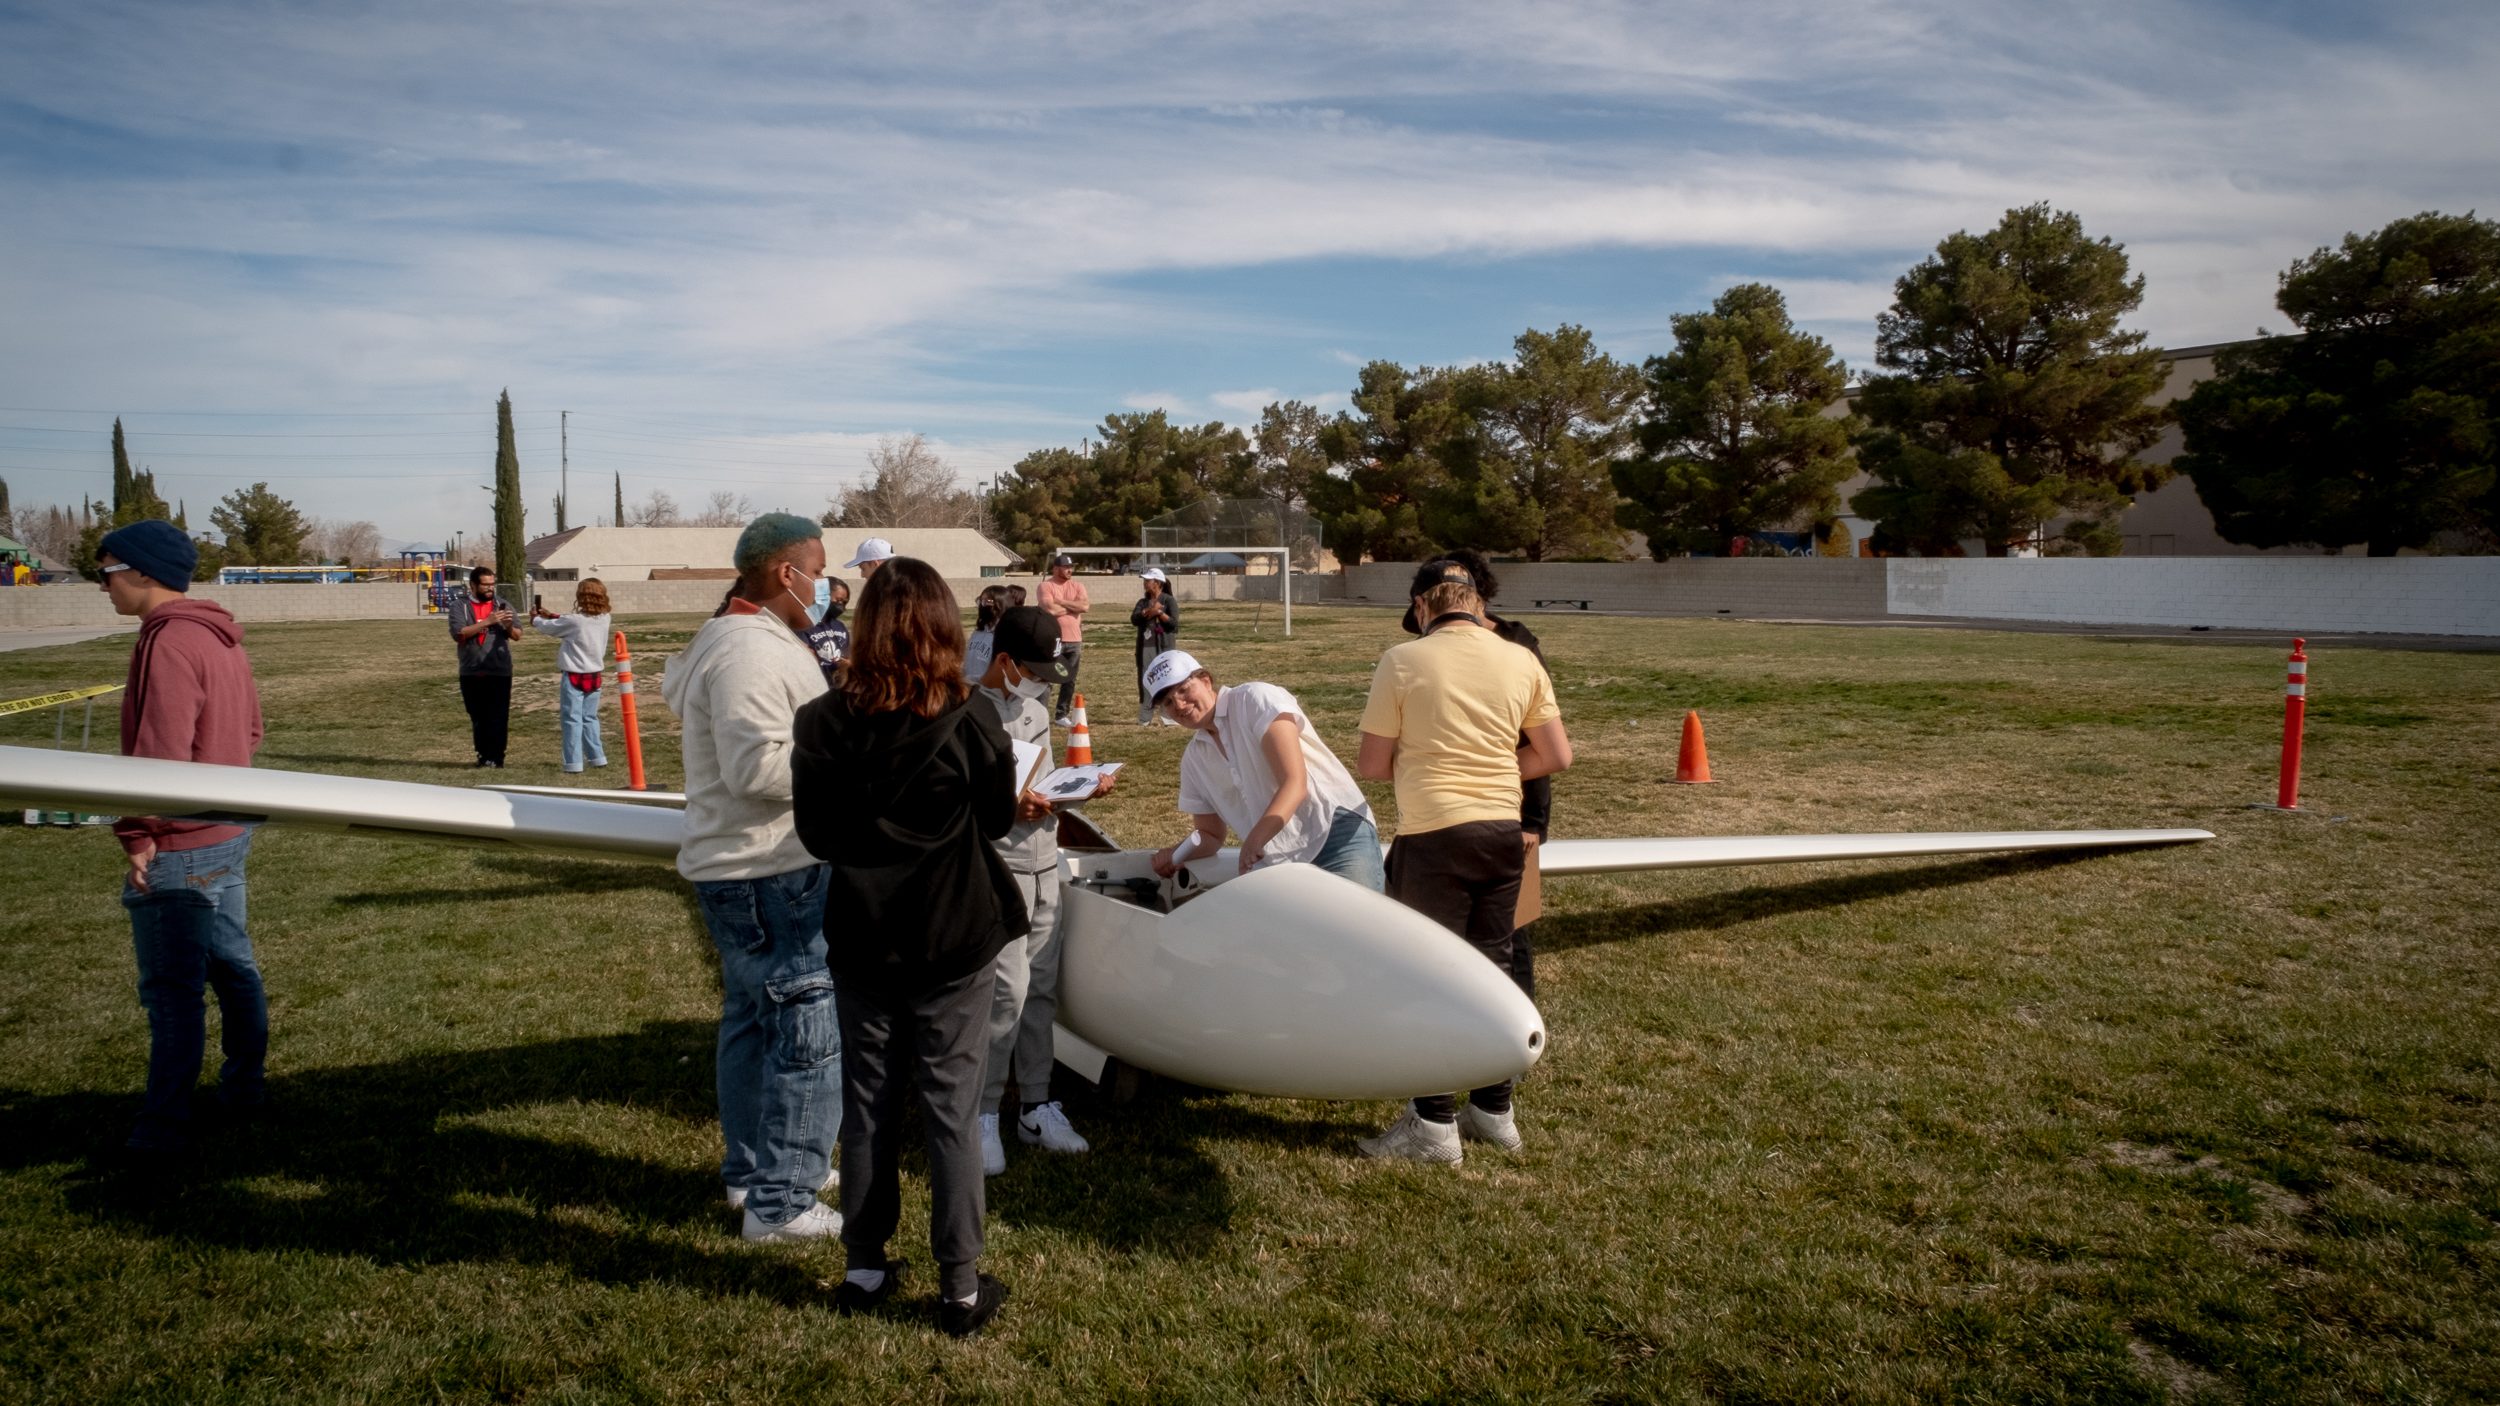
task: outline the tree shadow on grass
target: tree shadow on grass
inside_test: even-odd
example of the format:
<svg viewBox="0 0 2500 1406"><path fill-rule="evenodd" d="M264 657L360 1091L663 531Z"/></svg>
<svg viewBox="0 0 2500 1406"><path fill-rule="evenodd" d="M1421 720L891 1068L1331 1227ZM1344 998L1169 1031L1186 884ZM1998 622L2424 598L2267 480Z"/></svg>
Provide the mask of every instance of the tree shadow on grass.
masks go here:
<svg viewBox="0 0 2500 1406"><path fill-rule="evenodd" d="M2104 856L2110 851L2077 850L1993 857L1834 877L1787 885L1761 885L1630 908L1606 908L1547 916L1535 926L1534 946L1541 953L1640 938L1675 931L1710 931L1757 920L1822 910L1854 903L2046 871Z"/></svg>
<svg viewBox="0 0 2500 1406"><path fill-rule="evenodd" d="M490 1126L498 1111L543 1105L616 1104L699 1125L714 1121L713 1024L701 1021L649 1022L636 1031L281 1075L271 1080L272 1115L253 1126L205 1131L192 1152L158 1174L123 1169L114 1155L135 1111L135 1096L86 1092L47 1096L0 1088L0 1171L80 1161L65 1190L71 1211L102 1223L179 1243L255 1252L296 1251L408 1266L486 1261L549 1266L608 1285L666 1284L724 1296L753 1295L792 1305L828 1303L839 1251L795 1254L743 1245L711 1168L681 1169L581 1142ZM1230 1196L1205 1158L1165 1147L1135 1166L1080 1158L1112 1181L1049 1182L1040 1195L1059 1224L1118 1248L1165 1254L1195 1254L1229 1226ZM1015 1196L992 1209L1018 1215Z"/></svg>

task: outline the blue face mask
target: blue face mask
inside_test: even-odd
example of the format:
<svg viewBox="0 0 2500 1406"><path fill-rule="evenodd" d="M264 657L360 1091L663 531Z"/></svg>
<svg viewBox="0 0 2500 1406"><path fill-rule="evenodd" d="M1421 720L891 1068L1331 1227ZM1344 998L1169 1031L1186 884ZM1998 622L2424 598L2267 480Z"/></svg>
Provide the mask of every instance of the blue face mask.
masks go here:
<svg viewBox="0 0 2500 1406"><path fill-rule="evenodd" d="M831 606L831 582L827 579L819 577L814 580L813 600L804 606L810 626L821 624ZM795 593L791 593L795 601Z"/></svg>

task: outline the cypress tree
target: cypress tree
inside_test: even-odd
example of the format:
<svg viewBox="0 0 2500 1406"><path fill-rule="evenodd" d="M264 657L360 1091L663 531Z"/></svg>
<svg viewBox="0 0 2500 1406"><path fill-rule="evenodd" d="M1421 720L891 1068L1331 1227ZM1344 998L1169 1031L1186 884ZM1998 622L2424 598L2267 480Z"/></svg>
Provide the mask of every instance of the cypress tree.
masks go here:
<svg viewBox="0 0 2500 1406"><path fill-rule="evenodd" d="M9 494L5 479L0 479L0 529L4 529L11 520Z"/></svg>
<svg viewBox="0 0 2500 1406"><path fill-rule="evenodd" d="M621 470L614 477L614 511L613 526L622 527L626 525L625 501L623 496L621 482Z"/></svg>
<svg viewBox="0 0 2500 1406"><path fill-rule="evenodd" d="M524 509L520 489L520 479L508 388L498 401L498 440L494 510L496 539L495 566L497 578L514 592L522 591L526 564L523 530Z"/></svg>
<svg viewBox="0 0 2500 1406"><path fill-rule="evenodd" d="M133 478L126 449L124 433L121 422L117 416L112 429L112 522L119 526L126 521L123 515L130 505L133 494Z"/></svg>

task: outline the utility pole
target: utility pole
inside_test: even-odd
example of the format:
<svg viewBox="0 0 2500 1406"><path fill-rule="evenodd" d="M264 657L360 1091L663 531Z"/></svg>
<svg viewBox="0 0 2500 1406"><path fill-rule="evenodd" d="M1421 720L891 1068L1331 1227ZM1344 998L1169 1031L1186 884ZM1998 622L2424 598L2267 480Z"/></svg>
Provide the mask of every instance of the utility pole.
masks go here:
<svg viewBox="0 0 2500 1406"><path fill-rule="evenodd" d="M560 499L565 509L565 515L569 517L569 410L560 412ZM557 525L559 531L567 530L568 522L560 520Z"/></svg>

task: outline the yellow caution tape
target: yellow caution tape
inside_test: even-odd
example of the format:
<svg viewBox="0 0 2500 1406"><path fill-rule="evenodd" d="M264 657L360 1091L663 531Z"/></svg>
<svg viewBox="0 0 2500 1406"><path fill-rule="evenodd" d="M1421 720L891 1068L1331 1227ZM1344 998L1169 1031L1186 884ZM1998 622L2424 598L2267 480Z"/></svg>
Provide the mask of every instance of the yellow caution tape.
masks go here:
<svg viewBox="0 0 2500 1406"><path fill-rule="evenodd" d="M120 691L125 685L113 684L35 696L0 702L0 716L71 703Z"/></svg>

